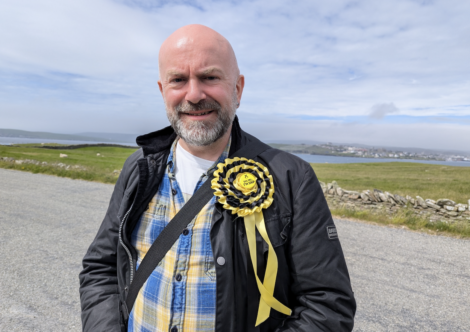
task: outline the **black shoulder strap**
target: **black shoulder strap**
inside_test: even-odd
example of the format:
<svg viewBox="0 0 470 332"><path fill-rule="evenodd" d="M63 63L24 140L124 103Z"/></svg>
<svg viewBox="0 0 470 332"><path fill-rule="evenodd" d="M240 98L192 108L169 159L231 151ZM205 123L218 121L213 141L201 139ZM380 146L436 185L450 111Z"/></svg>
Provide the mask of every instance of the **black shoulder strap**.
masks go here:
<svg viewBox="0 0 470 332"><path fill-rule="evenodd" d="M211 181L210 176L206 181L174 217L162 231L150 248L141 263L130 286L126 301L128 313L131 311L140 289L145 282L179 237L182 232L191 221L209 201L213 196L213 189L211 189ZM240 157L244 157L248 159L252 159L271 147L251 136L252 141L232 154L229 158Z"/></svg>

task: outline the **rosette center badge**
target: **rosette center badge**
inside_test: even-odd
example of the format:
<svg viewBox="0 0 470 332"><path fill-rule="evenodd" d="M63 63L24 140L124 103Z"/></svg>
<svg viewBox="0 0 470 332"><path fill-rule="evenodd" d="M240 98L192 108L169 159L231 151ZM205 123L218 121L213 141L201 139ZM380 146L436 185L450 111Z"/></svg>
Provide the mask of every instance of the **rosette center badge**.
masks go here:
<svg viewBox="0 0 470 332"><path fill-rule="evenodd" d="M243 173L239 173L236 178L234 182L234 184L235 188L245 194L245 195L252 192L256 191L258 187L256 182L257 178L252 174L247 172Z"/></svg>
<svg viewBox="0 0 470 332"><path fill-rule="evenodd" d="M226 209L239 216L244 218L246 232L249 248L250 257L252 262L258 287L261 297L257 318L255 326L257 326L266 320L269 316L271 308L287 315L291 315L291 310L277 300L273 296L278 267L277 257L268 236L262 210L267 208L273 203L274 187L273 179L266 167L260 163L250 159L236 157L232 159L228 158L224 163L220 163L211 182L211 188L215 190L214 194L219 202ZM265 276L262 283L257 274L256 239L256 229L269 247Z"/></svg>

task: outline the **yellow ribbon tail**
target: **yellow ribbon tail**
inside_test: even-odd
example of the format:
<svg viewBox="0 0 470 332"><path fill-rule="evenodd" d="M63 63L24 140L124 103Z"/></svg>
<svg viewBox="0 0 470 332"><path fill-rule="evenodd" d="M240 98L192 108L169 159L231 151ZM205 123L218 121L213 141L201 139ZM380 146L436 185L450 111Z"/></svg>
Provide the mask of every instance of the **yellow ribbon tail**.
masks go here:
<svg viewBox="0 0 470 332"><path fill-rule="evenodd" d="M291 315L291 310L273 297L278 268L278 261L273 247L269 239L267 232L263 214L262 212L255 212L244 217L250 256L253 266L255 276L261 296L257 318L255 326L257 326L266 320L269 316L271 308L286 315ZM268 246L269 250L265 275L263 284L257 274L256 243L256 228Z"/></svg>

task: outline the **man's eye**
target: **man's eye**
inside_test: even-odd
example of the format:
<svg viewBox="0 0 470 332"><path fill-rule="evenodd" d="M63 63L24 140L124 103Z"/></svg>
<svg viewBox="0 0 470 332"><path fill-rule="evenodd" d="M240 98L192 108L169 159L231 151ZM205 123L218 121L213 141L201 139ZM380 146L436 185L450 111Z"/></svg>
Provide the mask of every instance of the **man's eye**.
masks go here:
<svg viewBox="0 0 470 332"><path fill-rule="evenodd" d="M207 76L206 79L209 80L215 80L218 78L215 76Z"/></svg>
<svg viewBox="0 0 470 332"><path fill-rule="evenodd" d="M172 80L173 82L178 83L182 82L184 80L181 78L176 78Z"/></svg>

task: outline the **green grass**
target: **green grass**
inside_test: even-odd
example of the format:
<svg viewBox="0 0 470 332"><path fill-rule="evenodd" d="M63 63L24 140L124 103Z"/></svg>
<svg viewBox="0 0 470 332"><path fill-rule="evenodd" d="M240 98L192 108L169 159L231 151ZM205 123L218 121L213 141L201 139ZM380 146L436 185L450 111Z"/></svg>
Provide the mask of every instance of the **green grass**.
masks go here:
<svg viewBox="0 0 470 332"><path fill-rule="evenodd" d="M22 164L20 165L8 162L0 161L0 168L4 168L28 171L34 173L41 173L77 179L107 183L116 183L118 175L113 173L114 170L120 170L128 156L136 150L134 149L115 147L88 147L76 149L47 149L35 147L30 144L10 146L0 145L0 157L11 157L17 160L22 159L29 159L50 163L63 163L69 165L79 165L86 168L86 170L77 170L73 169L67 170L49 165L45 166L28 164ZM59 158L60 153L69 155L67 158ZM100 156L96 155L100 152Z"/></svg>
<svg viewBox="0 0 470 332"><path fill-rule="evenodd" d="M409 195L413 197L419 195L425 199L429 198L432 199L447 198L457 202L467 204L470 197L470 167L457 167L416 163L391 162L389 163L369 163L347 164L311 164L320 180L326 183L336 180L339 186L345 189L358 191L375 188L404 196Z"/></svg>
<svg viewBox="0 0 470 332"><path fill-rule="evenodd" d="M409 207L399 210L395 213L391 214L381 211L376 211L349 209L344 207L335 207L331 206L330 210L333 215L338 217L362 220L386 225L403 226L412 230L429 232L435 234L442 234L462 238L470 238L470 223L466 221L462 221L451 223L447 223L439 221L435 222L432 222L425 218L414 213L413 209Z"/></svg>
<svg viewBox="0 0 470 332"><path fill-rule="evenodd" d="M470 196L470 167L455 167L414 163L405 163L391 162L389 163L331 164L312 164L319 179L325 182L336 180L341 187L350 190L379 189L402 195L419 196L432 199L447 198L466 204ZM0 168L13 169L105 183L115 183L118 176L112 172L121 169L124 162L135 149L115 147L88 147L70 150L66 149L50 149L38 148L34 143L14 146L0 146L0 157L11 157L17 160L22 159L30 159L43 162L85 166L86 170L71 169L67 170L50 165L44 166L28 164L18 164L0 161ZM403 226L412 229L463 237L470 237L470 223L466 222L449 224L440 222L430 222L423 217L415 215L411 209L403 209L394 214L377 211L361 211L332 206L331 210L334 216L352 218L384 224ZM59 153L67 154L68 158L60 158Z"/></svg>
<svg viewBox="0 0 470 332"><path fill-rule="evenodd" d="M312 164L319 179L325 183L336 180L341 187L350 190L378 189L402 195L419 196L432 199L445 198L451 199L461 203L467 203L470 198L470 167L456 167L415 163L390 162L386 163L330 164ZM120 170L127 157L135 151L134 149L115 147L88 147L70 150L36 148L37 144L22 144L14 146L0 146L0 157L12 157L16 159L30 159L52 163L64 163L70 165L80 165L86 167L87 171L70 170L66 171L54 167L30 165L26 164L18 165L0 161L0 167L30 171L36 173L43 173L108 183L114 183L118 177L112 174L114 170ZM59 158L60 153L68 154L68 158Z"/></svg>

